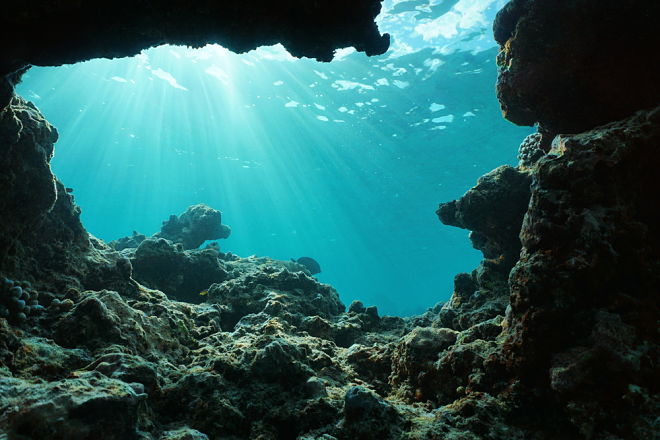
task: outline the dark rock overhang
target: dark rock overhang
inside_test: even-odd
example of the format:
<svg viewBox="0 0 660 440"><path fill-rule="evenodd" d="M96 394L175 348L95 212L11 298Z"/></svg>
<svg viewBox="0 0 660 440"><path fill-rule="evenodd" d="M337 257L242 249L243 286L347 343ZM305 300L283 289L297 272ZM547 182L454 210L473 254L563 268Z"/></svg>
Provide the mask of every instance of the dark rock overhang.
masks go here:
<svg viewBox="0 0 660 440"><path fill-rule="evenodd" d="M502 48L498 57L499 74L497 92L504 116L518 125L533 125L537 123L552 133L577 133L630 115L641 108L652 108L660 102L660 59L657 55L660 44L660 34L657 30L657 18L660 14L660 2L646 0L512 0L499 12L494 25L494 36Z"/></svg>
<svg viewBox="0 0 660 440"><path fill-rule="evenodd" d="M226 0L128 0L109 2L62 0L47 1L27 0L3 4L0 19L0 108L8 103L14 85L26 67L33 65L51 66L78 62L94 58L114 58L134 55L147 48L164 44L184 45L199 47L212 43L218 43L235 52L242 53L264 45L283 44L292 55L330 61L337 48L351 47L370 56L384 53L389 48L389 34L380 35L374 20L381 8L381 0Z"/></svg>

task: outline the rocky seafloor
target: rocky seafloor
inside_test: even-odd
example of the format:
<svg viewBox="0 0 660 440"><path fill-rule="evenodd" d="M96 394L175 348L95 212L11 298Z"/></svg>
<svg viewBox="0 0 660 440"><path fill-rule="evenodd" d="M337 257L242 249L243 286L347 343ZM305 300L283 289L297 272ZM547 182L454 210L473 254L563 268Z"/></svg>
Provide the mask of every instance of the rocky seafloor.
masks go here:
<svg viewBox="0 0 660 440"><path fill-rule="evenodd" d="M222 239L230 233L218 210L199 204L164 221L160 231L150 238L138 233L107 244L86 233L71 195L48 167L58 134L34 105L13 94L12 87L27 65L106 55L117 56L159 41L216 41L212 21L192 36L187 26L152 20L146 37L125 33L126 40L100 39L75 47L53 44L39 52L37 32L2 58L3 94L0 104L0 318L0 439L306 439L475 439L655 439L660 431L658 304L660 281L660 216L657 174L660 164L660 67L646 49L660 46L653 24L660 6L650 1L572 0L512 0L497 17L494 34L500 44L498 94L506 117L517 123L538 125L538 132L521 142L518 167L502 166L485 175L461 199L441 204L437 216L445 224L470 230L472 243L485 257L473 273L457 274L451 299L414 318L379 316L377 309L357 302L344 306L333 287L319 283L301 264L256 257L241 258L205 241ZM263 15L249 35L236 35L237 48L283 39L300 54L322 54L349 41L373 54L383 48L372 27L342 32L342 21L327 15L327 7L316 1L299 13L311 23L324 23L321 30L280 31ZM48 9L20 14L15 4L4 19L13 30L48 19ZM378 9L376 1L356 2L357 23L371 23ZM172 2L153 2L147 21ZM243 6L231 8L232 14L260 14ZM70 12L79 3L59 0ZM141 26L141 20L128 21L126 28ZM90 27L66 40L94 32ZM229 26L223 39L239 31Z"/></svg>

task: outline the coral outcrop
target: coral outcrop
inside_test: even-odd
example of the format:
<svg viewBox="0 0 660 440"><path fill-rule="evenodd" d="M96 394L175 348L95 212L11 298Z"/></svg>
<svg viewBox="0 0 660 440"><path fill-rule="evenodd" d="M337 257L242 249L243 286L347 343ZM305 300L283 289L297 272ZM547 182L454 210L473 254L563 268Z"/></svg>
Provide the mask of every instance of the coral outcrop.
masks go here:
<svg viewBox="0 0 660 440"><path fill-rule="evenodd" d="M227 238L231 234L231 230L228 225L223 225L221 219L221 212L203 204L198 204L189 207L185 212L178 216L172 215L165 223L164 221L160 231L153 236L167 239L182 245L184 249L195 249L208 240L214 240Z"/></svg>

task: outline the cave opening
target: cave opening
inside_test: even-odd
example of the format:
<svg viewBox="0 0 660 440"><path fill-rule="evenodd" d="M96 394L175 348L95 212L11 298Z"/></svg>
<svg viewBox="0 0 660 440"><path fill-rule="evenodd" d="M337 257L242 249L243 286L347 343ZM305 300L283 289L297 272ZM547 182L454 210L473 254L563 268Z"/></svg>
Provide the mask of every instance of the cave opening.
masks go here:
<svg viewBox="0 0 660 440"><path fill-rule="evenodd" d="M469 245L465 231L440 225L434 212L439 202L456 199L474 184L478 177L503 163L516 164L515 145L531 131L503 121L494 94L496 45L490 34L491 23L502 2L483 2L471 9L447 11L437 6L423 11L414 3L385 2L378 22L381 31L391 33L394 42L386 54L370 58L349 48L338 51L331 63L294 58L281 46L263 47L240 56L214 44L197 50L173 45L149 49L132 58L97 60L54 68L32 67L16 91L35 103L60 132L52 165L55 173L74 193L88 231L107 242L136 232L152 235L170 214L183 212L189 205L204 203L223 212L223 220L234 232L219 246L239 256L259 255L285 260L309 255L321 263L323 270L317 278L336 287L345 303L355 299L378 306L381 313L402 316L418 313L451 296L454 274L473 270L482 256Z"/></svg>
<svg viewBox="0 0 660 440"><path fill-rule="evenodd" d="M27 2L7 4L0 18L0 377L0 439L210 439L387 440L444 438L485 439L606 439L655 438L658 417L657 344L660 214L653 203L660 163L660 58L647 56L660 46L654 20L660 15L660 3L643 0L509 0L367 0L231 2L91 2ZM442 269L468 262L439 231L453 231L468 250L464 231L441 227L437 221L467 231L484 258L473 271L456 274L450 301L419 314L401 317L443 299ZM202 48L157 47L132 58L29 70L16 95L14 86L30 65L51 66L98 58L129 56L166 42ZM340 50L332 64L294 59L280 48L256 48L279 41L293 54L330 62L335 49L354 46L358 53ZM137 229L141 232L107 243L87 233L72 193L83 208L86 227L106 241ZM500 119L495 94L507 121L537 126L537 133L511 126ZM278 258L248 257L259 245ZM493 24L498 53L488 31L495 10L502 7ZM439 280L425 299L421 281ZM51 161L57 133L50 119L62 133L51 171ZM206 239L223 239L220 245L201 248ZM217 41L243 57L206 42ZM353 272L331 266L337 260Z"/></svg>

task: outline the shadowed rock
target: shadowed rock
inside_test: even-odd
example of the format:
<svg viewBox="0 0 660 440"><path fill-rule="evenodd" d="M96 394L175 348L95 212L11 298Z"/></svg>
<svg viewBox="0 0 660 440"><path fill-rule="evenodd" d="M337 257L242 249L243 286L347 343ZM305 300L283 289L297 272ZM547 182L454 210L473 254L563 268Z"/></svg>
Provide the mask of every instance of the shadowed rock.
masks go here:
<svg viewBox="0 0 660 440"><path fill-rule="evenodd" d="M49 66L73 63L94 58L115 58L135 55L143 49L165 44L185 45L199 47L212 43L217 43L237 53L243 53L263 45L283 44L292 55L330 61L336 48L352 47L369 55L383 54L389 46L389 35L380 35L374 20L381 8L380 0L341 0L312 2L296 0L264 1L224 1L204 0L193 3L179 0L100 2L82 2L70 0L58 0L45 3L37 0L28 0L23 2L5 2L0 19L0 109L7 104L15 83L25 67L30 65Z"/></svg>
<svg viewBox="0 0 660 440"><path fill-rule="evenodd" d="M494 34L501 48L498 58L499 73L497 91L504 116L518 125L531 125L538 123L554 133L566 132L575 133L589 129L597 125L623 118L642 108L653 107L660 102L660 58L654 55L660 46L660 35L657 31L657 20L660 15L660 3L646 0L512 0L498 13L494 26Z"/></svg>
<svg viewBox="0 0 660 440"><path fill-rule="evenodd" d="M550 154L538 162L533 185L530 204L521 233L523 247L520 260L511 273L511 310L505 358L533 394L545 393L567 410L574 425L583 433L593 433L593 438L652 438L654 411L651 403L658 399L653 361L658 357L657 323L660 252L660 212L648 196L657 192L657 171L660 166L660 107L650 112L639 112L630 118L577 135L562 136L556 139Z"/></svg>
<svg viewBox="0 0 660 440"><path fill-rule="evenodd" d="M442 324L451 328L462 330L504 313L509 298L508 279L509 273L520 256L521 243L518 236L529 201L529 187L531 180L529 175L509 166L502 166L492 171L479 179L476 186L468 191L459 200L441 204L437 212L439 219L445 224L471 230L470 238L474 247L482 252L485 258L471 274L460 274L455 277L453 297L443 306L440 316Z"/></svg>

